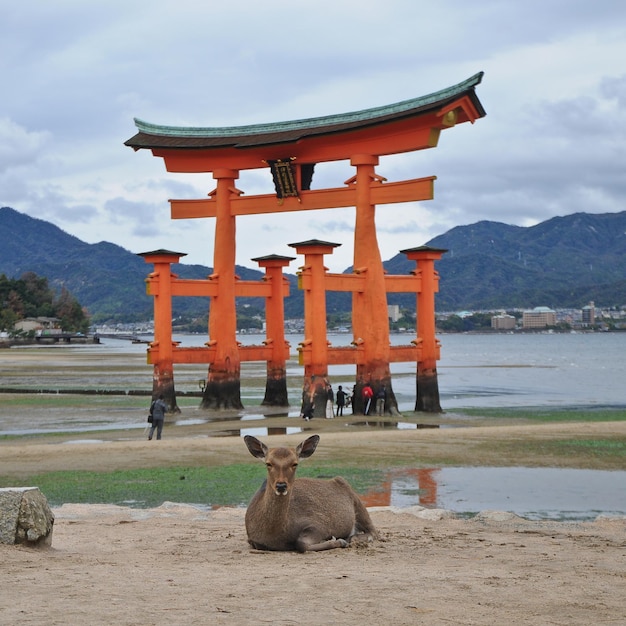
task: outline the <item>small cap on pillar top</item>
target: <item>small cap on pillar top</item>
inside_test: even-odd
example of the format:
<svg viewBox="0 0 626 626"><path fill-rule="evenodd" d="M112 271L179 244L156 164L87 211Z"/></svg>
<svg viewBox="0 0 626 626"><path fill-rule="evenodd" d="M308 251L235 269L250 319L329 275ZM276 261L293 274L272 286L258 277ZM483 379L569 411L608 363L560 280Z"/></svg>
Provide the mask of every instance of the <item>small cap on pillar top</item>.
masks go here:
<svg viewBox="0 0 626 626"><path fill-rule="evenodd" d="M187 252L175 252L171 250L164 250L162 247L158 250L152 250L152 252L141 252L137 253L137 256L142 256L147 261L149 257L162 256L177 257L175 258L180 259L180 257L187 256Z"/></svg>
<svg viewBox="0 0 626 626"><path fill-rule="evenodd" d="M273 254L252 258L251 260L257 262L263 261L280 260L288 261L295 260L295 257L290 257L281 255Z"/></svg>
<svg viewBox="0 0 626 626"><path fill-rule="evenodd" d="M316 239L312 239L306 241L288 244L291 247L295 248L298 253L304 254L307 252L322 254L330 254L334 248L341 246L341 244L337 243L323 241Z"/></svg>
<svg viewBox="0 0 626 626"><path fill-rule="evenodd" d="M421 246L413 248L407 249L399 251L410 259L414 260L423 259L432 259L436 260L440 259L442 255L448 251L447 249L443 249L426 246Z"/></svg>

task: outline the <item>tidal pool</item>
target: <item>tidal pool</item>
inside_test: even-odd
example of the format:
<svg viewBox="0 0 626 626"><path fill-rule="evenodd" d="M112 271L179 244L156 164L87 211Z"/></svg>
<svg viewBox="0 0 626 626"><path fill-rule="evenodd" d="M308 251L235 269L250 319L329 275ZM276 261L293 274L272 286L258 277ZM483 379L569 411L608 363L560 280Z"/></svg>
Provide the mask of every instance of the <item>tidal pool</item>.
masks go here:
<svg viewBox="0 0 626 626"><path fill-rule="evenodd" d="M609 471L553 468L499 467L446 467L391 471L388 475L388 480L381 488L365 495L364 500L368 506L394 506L402 508L417 505L454 511L459 514L468 515L487 510L510 511L527 519L578 520L593 520L599 515L626 516L626 471Z"/></svg>

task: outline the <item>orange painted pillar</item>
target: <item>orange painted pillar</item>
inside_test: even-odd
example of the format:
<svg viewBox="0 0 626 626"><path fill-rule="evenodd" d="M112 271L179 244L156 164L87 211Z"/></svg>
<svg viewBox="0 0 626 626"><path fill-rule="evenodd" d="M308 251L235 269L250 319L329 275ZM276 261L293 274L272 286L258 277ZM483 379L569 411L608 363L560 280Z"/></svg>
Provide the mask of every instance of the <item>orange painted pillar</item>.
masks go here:
<svg viewBox="0 0 626 626"><path fill-rule="evenodd" d="M153 400L162 394L170 412L180 412L177 403L174 383L173 360L173 351L177 343L172 341L172 279L177 277L171 271L171 264L178 263L180 258L186 254L163 250L159 250L140 254L146 262L154 265L154 270L146 280L148 294L154 297L154 339L148 350L148 362L153 365L153 383L152 394Z"/></svg>
<svg viewBox="0 0 626 626"><path fill-rule="evenodd" d="M383 266L377 239L375 219L375 207L371 199L371 185L382 180L376 174L374 169L378 162L378 157L371 155L353 155L350 163L358 169L354 181L356 185L356 212L354 242L354 272L365 274L365 287L363 292L353 292L352 321L354 341L364 347L364 362L357 365L357 375L354 402L356 412L362 412L364 407L361 392L365 383L370 383L374 390L374 395L384 384L387 393L386 410L397 415L397 402L392 389L390 367L390 341L386 291Z"/></svg>
<svg viewBox="0 0 626 626"><path fill-rule="evenodd" d="M304 414L308 406L312 404L314 417L324 417L327 397L326 387L328 383L328 345L326 323L326 300L325 277L327 269L324 265L323 255L331 253L338 244L314 240L289 245L296 249L297 253L305 256L304 264L299 273L299 280L304 293L304 340L299 348L301 359L304 365L304 381L303 385L302 410Z"/></svg>
<svg viewBox="0 0 626 626"><path fill-rule="evenodd" d="M287 267L294 258L276 255L251 259L265 269L265 280L271 284L271 295L266 298L266 344L272 348L272 356L267 362L267 377L265 395L261 405L268 406L289 406L286 372L286 361L289 355L290 344L285 340L284 329L284 293L283 288L285 279L282 272L282 267Z"/></svg>
<svg viewBox="0 0 626 626"><path fill-rule="evenodd" d="M436 338L435 311L435 295L438 290L438 274L435 269L434 264L447 250L432 248L425 246L400 251L411 260L415 260L417 264L417 270L421 276L422 285L421 290L417 295L417 340L421 346L421 358L417 364L416 387L416 400L415 411L420 411L436 413L442 412L440 404L436 363L439 358L439 344Z"/></svg>
<svg viewBox="0 0 626 626"><path fill-rule="evenodd" d="M215 346L216 354L214 362L209 366L207 383L203 393L201 408L208 409L242 409L240 386L240 359L236 334L235 264L236 248L236 219L231 210L231 196L237 193L233 183L239 176L237 170L225 169L217 169L212 173L217 182L217 187L215 191L216 209L215 241L214 250L214 274L212 278L218 282L218 295L211 298L209 320L209 343Z"/></svg>

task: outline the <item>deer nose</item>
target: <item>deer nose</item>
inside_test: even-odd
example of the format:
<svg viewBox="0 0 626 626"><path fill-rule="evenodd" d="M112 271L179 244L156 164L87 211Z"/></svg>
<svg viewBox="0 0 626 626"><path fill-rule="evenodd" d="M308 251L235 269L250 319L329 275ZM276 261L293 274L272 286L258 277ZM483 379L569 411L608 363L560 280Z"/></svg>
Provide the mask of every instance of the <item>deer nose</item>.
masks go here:
<svg viewBox="0 0 626 626"><path fill-rule="evenodd" d="M287 490L287 486L288 487L286 482L276 482L275 487L276 493L282 495L286 494Z"/></svg>

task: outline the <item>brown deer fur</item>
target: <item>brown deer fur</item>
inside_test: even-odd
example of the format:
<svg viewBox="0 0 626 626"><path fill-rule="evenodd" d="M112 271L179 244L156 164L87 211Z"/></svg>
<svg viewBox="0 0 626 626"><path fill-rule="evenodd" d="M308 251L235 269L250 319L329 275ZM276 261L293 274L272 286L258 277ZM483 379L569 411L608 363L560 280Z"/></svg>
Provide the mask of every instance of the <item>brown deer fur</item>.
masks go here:
<svg viewBox="0 0 626 626"><path fill-rule="evenodd" d="M284 551L295 550L300 552L325 550L346 547L354 536L360 536L371 541L377 534L368 513L358 496L343 478L337 477L330 480L303 478L294 478L299 459L311 457L319 441L319 435L313 435L298 445L295 449L283 447L270 449L255 437L245 436L245 442L252 455L265 461L267 469L267 479L253 497L246 512L245 521L249 544L255 549Z"/></svg>

